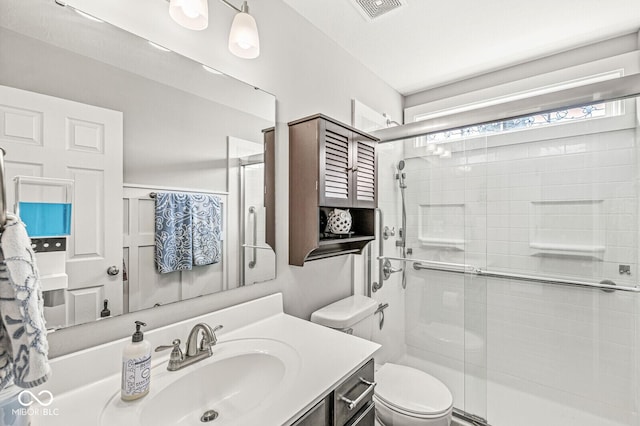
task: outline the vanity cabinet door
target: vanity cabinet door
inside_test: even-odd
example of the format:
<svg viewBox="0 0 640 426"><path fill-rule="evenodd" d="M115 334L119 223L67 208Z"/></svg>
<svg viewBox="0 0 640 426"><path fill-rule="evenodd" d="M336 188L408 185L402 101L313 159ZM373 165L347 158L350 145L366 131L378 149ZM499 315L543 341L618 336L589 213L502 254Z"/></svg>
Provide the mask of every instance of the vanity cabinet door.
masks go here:
<svg viewBox="0 0 640 426"><path fill-rule="evenodd" d="M331 419L329 413L328 415L330 402L329 396L321 401L312 408L293 424L293 426L331 426Z"/></svg>
<svg viewBox="0 0 640 426"><path fill-rule="evenodd" d="M375 426L375 404L372 400L368 405L363 408L357 415L352 418L346 426Z"/></svg>
<svg viewBox="0 0 640 426"><path fill-rule="evenodd" d="M375 404L373 400L374 380L374 360L370 359L367 363L338 385L331 393L292 424L294 426L375 426ZM355 403L349 408L350 400Z"/></svg>

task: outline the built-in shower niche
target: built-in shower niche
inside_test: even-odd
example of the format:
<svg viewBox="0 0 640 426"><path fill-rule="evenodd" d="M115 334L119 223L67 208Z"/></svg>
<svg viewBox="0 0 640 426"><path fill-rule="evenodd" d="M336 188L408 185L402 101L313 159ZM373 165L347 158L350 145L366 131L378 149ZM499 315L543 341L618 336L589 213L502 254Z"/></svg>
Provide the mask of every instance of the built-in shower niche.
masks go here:
<svg viewBox="0 0 640 426"><path fill-rule="evenodd" d="M420 204L418 207L419 212L418 231L418 240L421 246L427 248L446 248L460 251L464 250L465 244L465 204Z"/></svg>
<svg viewBox="0 0 640 426"><path fill-rule="evenodd" d="M529 212L529 244L531 256L554 256L584 258L603 259L606 247L606 218L603 210L604 200L564 200L562 201L532 201L530 207Z"/></svg>

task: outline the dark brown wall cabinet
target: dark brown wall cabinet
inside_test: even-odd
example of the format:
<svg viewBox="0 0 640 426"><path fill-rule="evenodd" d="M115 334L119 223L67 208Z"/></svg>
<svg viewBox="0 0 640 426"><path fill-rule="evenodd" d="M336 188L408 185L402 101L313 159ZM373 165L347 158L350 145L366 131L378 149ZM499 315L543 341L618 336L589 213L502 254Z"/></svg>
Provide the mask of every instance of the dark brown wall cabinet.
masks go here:
<svg viewBox="0 0 640 426"><path fill-rule="evenodd" d="M289 123L289 192L290 198L289 261L291 265L301 266L307 261L350 253L360 253L369 241L374 239L375 209L377 205L376 179L377 175L376 145L378 139L323 115L319 114ZM337 235L326 232L326 222L333 208L349 209L353 224L350 234Z"/></svg>

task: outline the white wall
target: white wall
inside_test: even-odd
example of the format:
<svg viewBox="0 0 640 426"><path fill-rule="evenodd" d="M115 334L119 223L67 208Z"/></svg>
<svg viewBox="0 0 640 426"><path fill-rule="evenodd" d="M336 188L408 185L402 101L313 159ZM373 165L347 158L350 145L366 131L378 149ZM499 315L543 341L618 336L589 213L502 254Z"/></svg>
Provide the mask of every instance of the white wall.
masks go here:
<svg viewBox="0 0 640 426"><path fill-rule="evenodd" d="M139 313L134 316L154 327L279 291L284 293L285 312L307 319L313 310L351 293L352 262L349 256L311 262L301 268L288 266L288 170L282 166L288 164L288 121L314 113L321 112L346 123L350 123L351 99L356 98L377 110L388 112L393 118L401 115L402 99L400 95L279 0L250 1L251 11L258 21L262 50L260 59L249 61L234 57L227 51L227 32L233 17L232 11L219 2L210 1L210 27L202 32L193 32L177 26L169 17L167 2L151 0L97 2L90 0L76 0L68 3L94 15L191 58L220 70L272 93L277 97L276 160L276 190L277 278L273 281ZM130 334L133 317L124 317L56 332L50 336L51 354L56 356Z"/></svg>
<svg viewBox="0 0 640 426"><path fill-rule="evenodd" d="M638 46L637 34L630 34L620 37L581 47L530 62L520 64L507 68L468 79L410 95L405 98L405 106L408 108L440 100L450 105L467 103L472 97L476 100L493 98L499 96L513 93L526 88L531 78L535 79L544 74L548 74L558 70L566 70L572 67L609 58L636 50ZM518 84L508 84L518 81L522 82Z"/></svg>

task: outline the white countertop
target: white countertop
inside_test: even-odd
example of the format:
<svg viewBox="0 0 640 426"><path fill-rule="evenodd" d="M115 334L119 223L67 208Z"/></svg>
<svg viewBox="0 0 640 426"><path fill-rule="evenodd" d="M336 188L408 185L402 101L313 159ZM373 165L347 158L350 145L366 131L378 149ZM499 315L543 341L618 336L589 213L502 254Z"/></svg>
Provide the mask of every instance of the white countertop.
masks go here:
<svg viewBox="0 0 640 426"><path fill-rule="evenodd" d="M225 324L224 333L219 333L219 344L235 339L256 338L279 340L294 348L300 356L300 364L295 378L281 397L272 400L265 409L256 411L255 416L248 416L236 424L250 426L289 425L324 397L338 384L371 358L380 345L317 325L283 313L281 295L277 294L239 305L175 325L145 333L153 347L170 342L174 337L185 341L188 333L183 332L197 322L205 322L211 325ZM47 408L36 404L30 407L32 426L77 426L101 425L101 414L110 399L120 393L120 353L128 338L99 347L66 356L52 362L53 373L56 380L31 390L36 395L44 389L53 393L53 402ZM151 389L154 376L165 371L169 353L153 353Z"/></svg>

